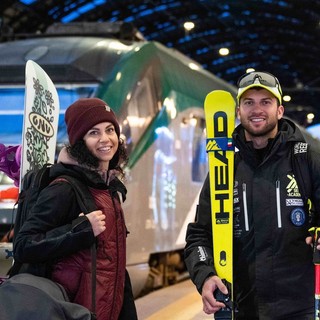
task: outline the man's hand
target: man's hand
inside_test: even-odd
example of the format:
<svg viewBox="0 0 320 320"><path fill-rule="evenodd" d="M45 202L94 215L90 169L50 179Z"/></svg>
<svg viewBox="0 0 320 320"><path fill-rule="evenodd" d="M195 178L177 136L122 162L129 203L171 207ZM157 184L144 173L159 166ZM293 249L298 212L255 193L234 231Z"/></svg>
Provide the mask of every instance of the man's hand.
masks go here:
<svg viewBox="0 0 320 320"><path fill-rule="evenodd" d="M223 283L220 278L216 276L212 276L205 280L202 290L202 294L203 310L206 314L211 314L216 312L226 306L222 303L217 301L214 296L214 292L217 288L218 289L224 294L228 294L228 292L227 288Z"/></svg>
<svg viewBox="0 0 320 320"><path fill-rule="evenodd" d="M305 239L305 240L307 244L313 246L313 238L310 236ZM318 242L316 248L318 250L320 250L320 239L319 237Z"/></svg>

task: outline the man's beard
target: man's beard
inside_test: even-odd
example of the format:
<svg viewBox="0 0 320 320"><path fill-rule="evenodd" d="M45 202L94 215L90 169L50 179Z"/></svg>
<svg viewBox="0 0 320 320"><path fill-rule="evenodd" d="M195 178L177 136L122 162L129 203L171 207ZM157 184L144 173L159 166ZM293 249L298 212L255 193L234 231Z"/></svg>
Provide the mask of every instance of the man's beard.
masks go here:
<svg viewBox="0 0 320 320"><path fill-rule="evenodd" d="M258 131L254 130L252 130L252 128L249 124L248 126L248 122L242 123L243 128L247 131L250 136L255 137L261 137L268 136L269 138L269 135L277 126L278 121L276 121L268 124L262 129Z"/></svg>

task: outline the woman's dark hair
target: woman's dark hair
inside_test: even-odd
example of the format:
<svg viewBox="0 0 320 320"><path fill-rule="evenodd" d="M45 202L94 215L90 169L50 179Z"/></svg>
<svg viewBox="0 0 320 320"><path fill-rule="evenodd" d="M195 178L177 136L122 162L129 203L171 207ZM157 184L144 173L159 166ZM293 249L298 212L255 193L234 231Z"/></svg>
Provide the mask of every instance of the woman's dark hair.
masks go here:
<svg viewBox="0 0 320 320"><path fill-rule="evenodd" d="M85 143L84 140L78 140L75 144L66 146L68 154L80 164L83 164L91 168L96 169L99 167L99 159L90 152ZM109 164L109 170L113 169L119 172L122 179L125 175L124 168L128 162L128 156L123 139L119 138L119 145L117 151L111 160Z"/></svg>

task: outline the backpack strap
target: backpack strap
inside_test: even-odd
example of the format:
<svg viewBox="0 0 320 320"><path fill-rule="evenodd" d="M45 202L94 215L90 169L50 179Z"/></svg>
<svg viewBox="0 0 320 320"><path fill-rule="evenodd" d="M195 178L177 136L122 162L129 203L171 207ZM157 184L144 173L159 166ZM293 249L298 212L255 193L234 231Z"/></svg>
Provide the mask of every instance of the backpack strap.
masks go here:
<svg viewBox="0 0 320 320"><path fill-rule="evenodd" d="M97 207L93 197L88 187L82 182L76 178L67 175L63 175L51 181L53 183L59 181L65 181L70 184L75 192L77 199L79 205L81 210L85 215L97 209ZM92 265L91 280L92 284L91 307L91 311L95 317L96 309L96 243L94 243L91 248L91 261Z"/></svg>
<svg viewBox="0 0 320 320"><path fill-rule="evenodd" d="M97 207L94 200L92 195L88 187L82 182L78 179L70 176L64 175L61 176L53 180L52 183L59 181L65 181L69 183L72 187L75 192L76 198L81 210L86 214L91 212L98 209L97 208Z"/></svg>
<svg viewBox="0 0 320 320"><path fill-rule="evenodd" d="M311 198L311 179L308 161L308 143L304 142L296 142L292 149L292 164L293 172L295 176L301 196L303 200L305 208L309 208L308 200Z"/></svg>

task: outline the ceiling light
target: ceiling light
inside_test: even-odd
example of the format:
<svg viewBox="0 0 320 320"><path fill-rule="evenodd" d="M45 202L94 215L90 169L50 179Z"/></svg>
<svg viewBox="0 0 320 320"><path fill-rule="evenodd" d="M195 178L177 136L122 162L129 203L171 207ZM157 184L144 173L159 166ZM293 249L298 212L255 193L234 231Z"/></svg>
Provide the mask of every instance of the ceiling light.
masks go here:
<svg viewBox="0 0 320 320"><path fill-rule="evenodd" d="M310 113L308 114L307 115L307 123L311 124L313 121L315 116L314 113Z"/></svg>
<svg viewBox="0 0 320 320"><path fill-rule="evenodd" d="M248 68L247 70L246 68L246 73L254 72L256 70L253 68Z"/></svg>
<svg viewBox="0 0 320 320"><path fill-rule="evenodd" d="M220 48L219 50L219 54L223 56L225 56L229 54L229 49L227 48Z"/></svg>
<svg viewBox="0 0 320 320"><path fill-rule="evenodd" d="M283 101L289 102L290 100L291 102L291 96L287 95L284 95L283 97Z"/></svg>
<svg viewBox="0 0 320 320"><path fill-rule="evenodd" d="M184 26L185 30L189 31L192 30L195 26L193 22L188 21L184 23Z"/></svg>

